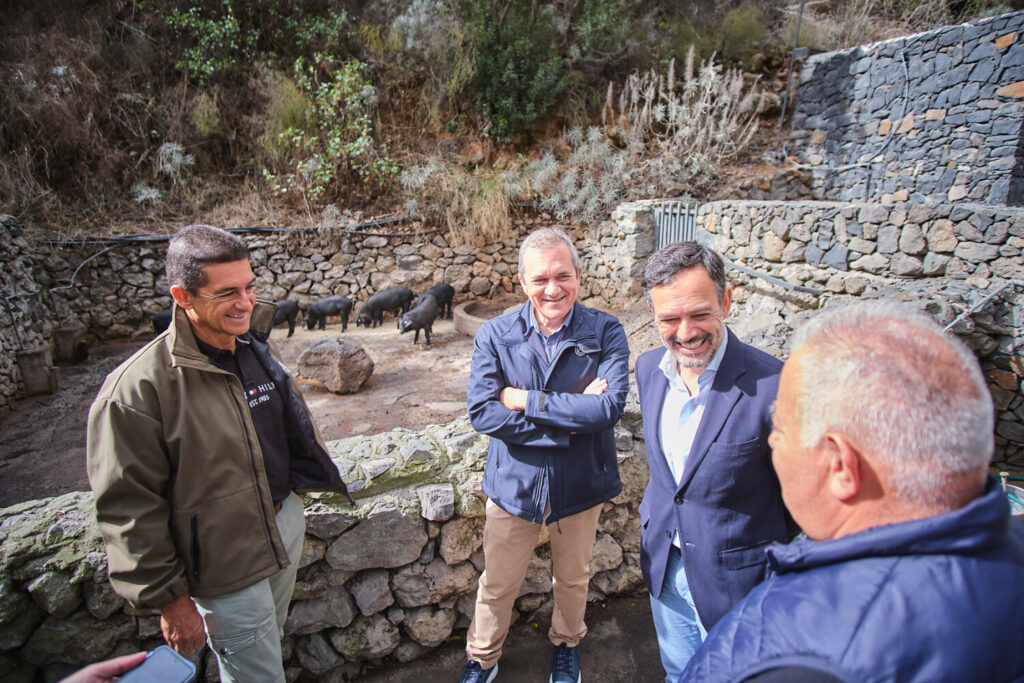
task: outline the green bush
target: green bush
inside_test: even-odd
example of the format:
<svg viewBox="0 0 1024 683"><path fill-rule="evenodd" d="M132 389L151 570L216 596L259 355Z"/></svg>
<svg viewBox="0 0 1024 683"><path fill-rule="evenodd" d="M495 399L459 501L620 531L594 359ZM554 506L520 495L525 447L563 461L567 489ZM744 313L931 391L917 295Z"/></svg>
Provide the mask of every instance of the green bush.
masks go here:
<svg viewBox="0 0 1024 683"><path fill-rule="evenodd" d="M765 32L762 20L762 14L759 8L752 4L744 4L726 14L718 28L720 56L722 60L730 63L746 65L752 56L761 50L765 39Z"/></svg>
<svg viewBox="0 0 1024 683"><path fill-rule="evenodd" d="M174 65L190 79L202 85L217 75L230 75L251 69L258 60L274 62L293 59L298 56L309 57L315 51L340 52L348 35L348 16L345 11L333 9L333 3L318 1L295 4L284 0L223 0L218 4L201 4L169 9L164 16L165 21L183 44L182 53Z"/></svg>
<svg viewBox="0 0 1024 683"><path fill-rule="evenodd" d="M202 92L192 103L189 119L203 137L211 137L220 133L221 129L219 98L216 93L212 95L207 92Z"/></svg>
<svg viewBox="0 0 1024 683"><path fill-rule="evenodd" d="M255 55L256 39L259 35L252 31L243 31L229 0L223 0L220 7L208 13L199 7L191 7L183 11L173 11L166 16L167 24L182 38L189 42L183 49L182 57L175 62L175 67L184 73L186 77L201 84L218 71L232 71L239 63L250 62Z"/></svg>
<svg viewBox="0 0 1024 683"><path fill-rule="evenodd" d="M259 140L261 150L273 166L282 162L286 159L285 151L280 144L281 135L290 129L303 129L307 124L307 114L310 108L310 102L293 80L275 70L266 70L260 75L267 103L264 115L263 130Z"/></svg>
<svg viewBox="0 0 1024 683"><path fill-rule="evenodd" d="M513 3L498 9L486 0L478 0L476 7L475 37L476 55L473 86L475 91L474 101L477 112L490 123L489 134L499 141L508 142L517 133L547 112L565 87L562 60L555 51L555 34L545 17L531 13L524 3ZM500 9L509 10L504 15Z"/></svg>
<svg viewBox="0 0 1024 683"><path fill-rule="evenodd" d="M396 174L398 169L394 160L384 155L387 146L377 146L373 140L371 114L376 101L376 91L364 74L365 66L359 61L349 60L336 69L323 72L300 57L295 64L295 81L309 103L305 124L290 127L278 136L278 142L287 161L285 170L278 172L267 168L263 175L280 194L297 193L306 201L319 200L338 178L339 173L351 172L363 183L379 183ZM318 64L330 64L327 55L317 55Z"/></svg>

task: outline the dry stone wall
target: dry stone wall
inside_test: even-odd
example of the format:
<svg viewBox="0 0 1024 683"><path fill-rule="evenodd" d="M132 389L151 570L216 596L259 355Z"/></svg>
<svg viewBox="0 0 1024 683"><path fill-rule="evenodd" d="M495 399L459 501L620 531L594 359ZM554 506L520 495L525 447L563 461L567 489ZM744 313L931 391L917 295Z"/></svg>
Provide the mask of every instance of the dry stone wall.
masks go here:
<svg viewBox="0 0 1024 683"><path fill-rule="evenodd" d="M322 231L250 232L240 234L250 248L260 296L272 300L287 298L297 300L303 309L314 299L334 294L346 295L355 302L354 321L359 305L375 292L391 286L407 286L417 293L443 281L454 285L457 300L506 296L519 293L517 275L518 245L527 233L542 226L562 227L574 237L585 274L580 291L581 300L607 310L620 310L639 295L636 274L653 245L651 224L605 220L588 226L558 223L549 215L540 213L518 218L508 239L485 244L451 246L443 233L406 236L367 235L343 228ZM114 242L98 239L84 245L64 246L27 240L11 217L0 215L0 255L7 266L0 274L0 295L7 307L0 315L0 417L28 390L16 350L22 347L41 350L38 358L50 365L64 339L87 340L139 337L153 333L149 317L171 305L164 269L165 236Z"/></svg>
<svg viewBox="0 0 1024 683"><path fill-rule="evenodd" d="M358 502L357 508L329 497L306 501L307 534L301 566L285 630L284 651L290 681L340 680L388 656L408 662L447 640L454 630L469 626L482 562L483 497L480 485L488 442L463 419L415 432L401 429L368 437L355 437L329 443L332 457ZM5 681L56 680L87 663L156 646L161 642L158 611L133 609L112 591L106 577L106 556L95 524L91 494L75 493L0 509L0 666ZM591 566L590 599L639 589L643 582L639 564L640 530L637 508L648 477L637 404L633 397L615 433L624 492L603 506ZM549 555L546 544L536 550L515 607L515 618L549 618L552 604ZM207 680L216 680L216 666L206 650L196 658Z"/></svg>
<svg viewBox="0 0 1024 683"><path fill-rule="evenodd" d="M951 329L975 351L987 377L997 410L995 467L1024 473L1024 209L961 204L881 204L818 202L735 201L702 205L697 223L710 234L712 246L732 262L791 284L816 290L816 294L784 288L732 269L729 276L738 286L730 324L741 337L781 358L788 353L786 345L792 328L815 310L851 299L893 299L910 303L933 316L943 326L955 323ZM965 316L967 309L984 302L976 312Z"/></svg>
<svg viewBox="0 0 1024 683"><path fill-rule="evenodd" d="M1024 122L1024 11L887 41L813 56L804 62L799 79L799 97L795 106L789 148L812 172L811 190L814 200L864 201L876 196L919 203L966 201L993 204L1024 204L1024 148L1020 144Z"/></svg>

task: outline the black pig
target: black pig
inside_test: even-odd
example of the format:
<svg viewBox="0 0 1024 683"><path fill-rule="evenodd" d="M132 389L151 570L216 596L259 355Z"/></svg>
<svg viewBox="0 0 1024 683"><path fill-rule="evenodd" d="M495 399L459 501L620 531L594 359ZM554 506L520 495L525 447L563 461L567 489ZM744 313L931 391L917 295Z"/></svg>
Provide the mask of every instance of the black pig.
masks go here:
<svg viewBox="0 0 1024 683"><path fill-rule="evenodd" d="M324 330L326 326L326 316L331 315L340 315L342 326L342 332L346 331L352 304L351 300L341 295L335 295L320 299L310 304L307 310L305 320L307 328L311 330L318 325L320 330Z"/></svg>
<svg viewBox="0 0 1024 683"><path fill-rule="evenodd" d="M400 309L402 314L408 311L415 295L408 287L392 287L371 295L361 308L356 322L358 326L376 327L378 323L383 325L383 312L388 311L394 312Z"/></svg>
<svg viewBox="0 0 1024 683"><path fill-rule="evenodd" d="M296 320L300 310L296 301L289 299L276 300L276 309L272 321L272 327L275 327L287 320L288 326L288 337L293 336Z"/></svg>
<svg viewBox="0 0 1024 683"><path fill-rule="evenodd" d="M442 283L429 288L420 298L420 302L427 295L433 296L437 301L440 317L452 319L452 306L454 295L454 289L450 284Z"/></svg>
<svg viewBox="0 0 1024 683"><path fill-rule="evenodd" d="M424 330L427 348L431 346L430 336L432 329L432 324L438 314L439 310L437 299L431 294L426 293L419 298L415 308L403 314L398 321L399 331L403 334L408 331L415 330L414 345L417 343L420 329Z"/></svg>
<svg viewBox="0 0 1024 683"><path fill-rule="evenodd" d="M151 320L154 331L157 335L168 328L172 320L172 316L173 308L170 309L162 310L153 315Z"/></svg>

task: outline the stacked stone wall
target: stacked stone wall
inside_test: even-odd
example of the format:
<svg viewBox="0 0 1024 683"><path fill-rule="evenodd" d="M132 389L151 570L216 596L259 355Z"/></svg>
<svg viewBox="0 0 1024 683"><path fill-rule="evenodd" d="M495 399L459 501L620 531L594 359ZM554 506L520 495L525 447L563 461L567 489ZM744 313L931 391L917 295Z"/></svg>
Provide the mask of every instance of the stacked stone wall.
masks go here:
<svg viewBox="0 0 1024 683"><path fill-rule="evenodd" d="M24 384L18 362L18 354L24 350L45 346L46 340L35 331L35 325L44 312L36 301L36 285L28 244L17 227L0 217L0 273L0 296L2 303L0 310L0 417L9 411L15 398L24 393Z"/></svg>
<svg viewBox="0 0 1024 683"><path fill-rule="evenodd" d="M418 293L441 281L454 285L457 300L521 295L517 280L518 245L528 232L546 226L562 227L575 239L585 274L579 296L589 304L608 310L619 310L639 295L635 274L653 245L651 225L606 220L587 226L559 223L544 213L517 219L509 238L488 244L450 246L445 233L404 236L361 234L342 228L327 231L251 232L239 234L251 249L251 260L257 276L259 296L272 300L294 298L303 309L314 299L335 294L347 295L355 304L352 320L362 302L375 292L391 286L406 286ZM63 328L83 329L88 340L140 337L152 334L150 316L172 304L164 271L165 241L159 237L65 247L27 240L10 217L0 217L0 254L11 267L0 275L3 295L14 317L0 310L0 417L26 392L15 354L7 352L20 344L52 349L56 332Z"/></svg>
<svg viewBox="0 0 1024 683"><path fill-rule="evenodd" d="M357 508L329 497L306 501L307 534L301 566L285 630L284 649L289 680L339 681L388 656L407 662L429 651L469 624L482 565L483 496L480 486L488 439L473 431L467 418L415 432L401 429L368 437L355 437L329 443L331 455L357 500ZM155 610L133 609L113 592L106 578L106 557L94 519L91 494L71 493L60 497L23 503L0 511L0 663L5 681L55 680L87 663L160 645L159 613ZM641 589L639 503L648 475L637 406L633 398L615 433L624 492L603 506L591 566L590 599ZM543 531L512 615L517 619L549 618L552 606L550 562ZM216 680L216 666L206 650L195 658L207 680Z"/></svg>
<svg viewBox="0 0 1024 683"><path fill-rule="evenodd" d="M874 44L812 56L802 66L788 149L812 172L811 187L813 199L855 201L885 198L919 203L963 200L988 204L1021 205L1024 200L1024 148L1021 143L1024 120L1024 11Z"/></svg>
<svg viewBox="0 0 1024 683"><path fill-rule="evenodd" d="M702 205L697 223L710 234L713 248L736 264L777 278L790 285L814 289L818 294L784 288L733 269L728 276L739 286L730 324L740 337L782 358L787 354L787 341L794 326L818 309L851 299L891 299L908 302L933 316L943 327L955 322L951 330L976 352L988 381L997 411L995 468L1024 472L1024 209L962 204L883 204L816 202L735 201ZM990 299L968 316L965 311Z"/></svg>

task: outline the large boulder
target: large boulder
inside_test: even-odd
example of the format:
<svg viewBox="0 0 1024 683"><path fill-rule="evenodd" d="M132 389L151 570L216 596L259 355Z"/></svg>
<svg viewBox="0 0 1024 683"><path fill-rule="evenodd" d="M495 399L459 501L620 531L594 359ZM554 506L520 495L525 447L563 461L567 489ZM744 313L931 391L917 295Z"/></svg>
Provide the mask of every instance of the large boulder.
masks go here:
<svg viewBox="0 0 1024 683"><path fill-rule="evenodd" d="M373 361L361 346L337 336L323 338L314 343L301 354L298 361L298 371L300 376L320 382L330 391L336 393L356 393L372 374L374 367Z"/></svg>

